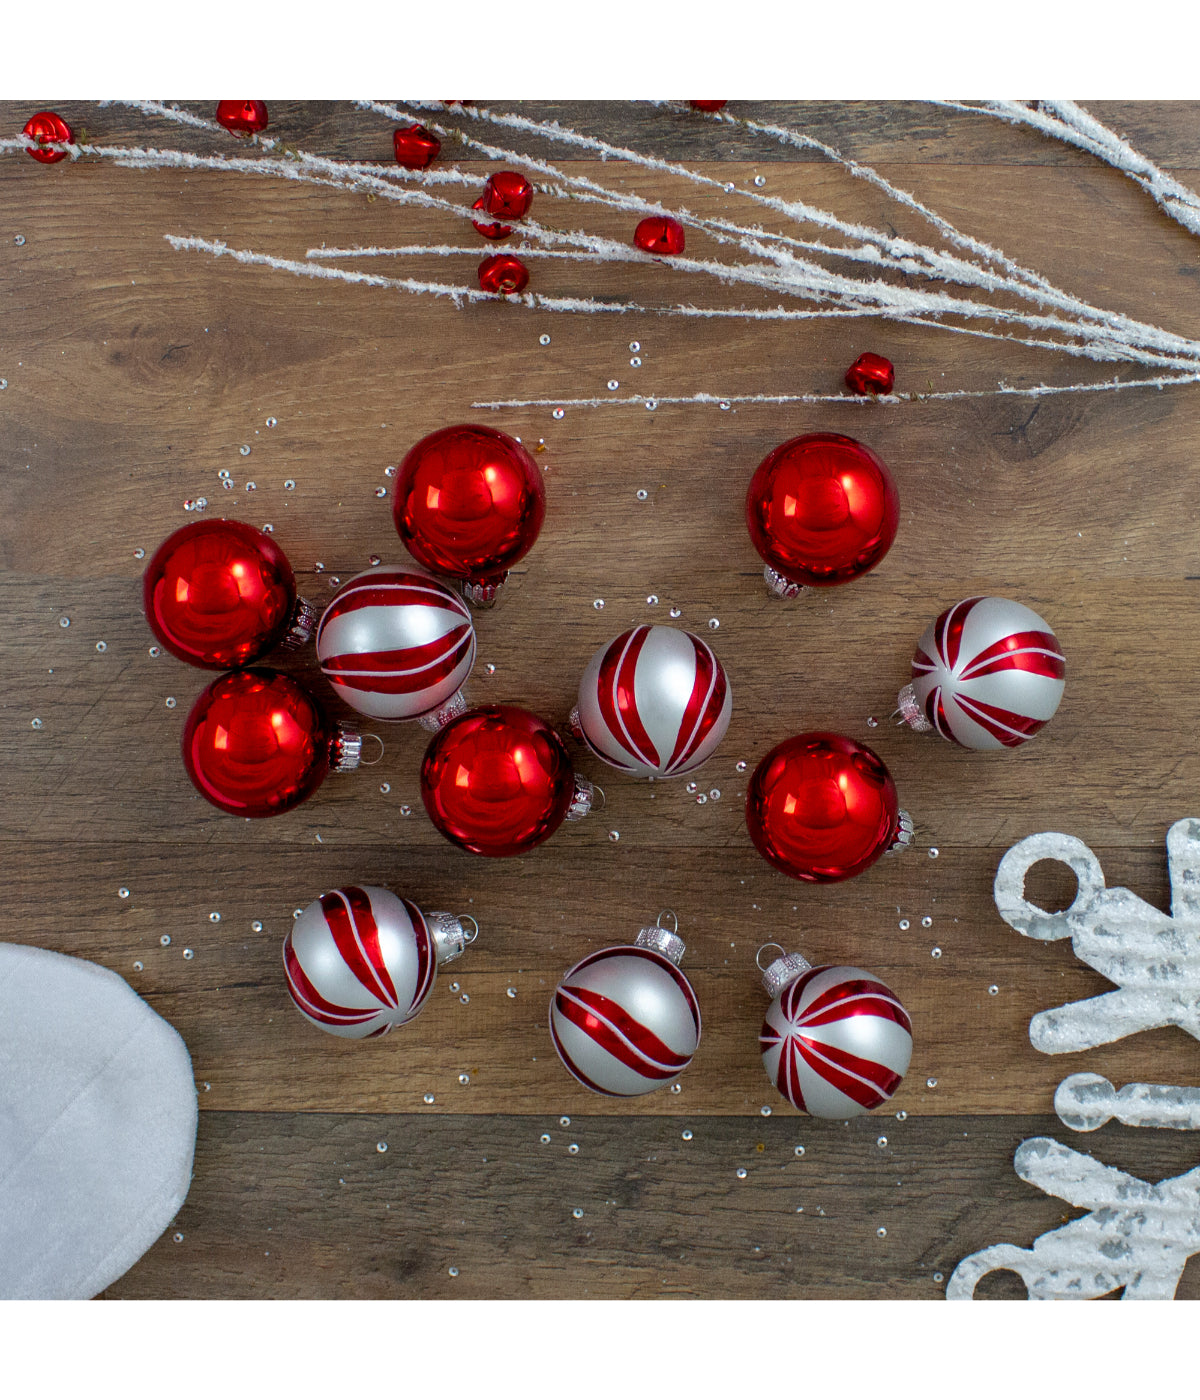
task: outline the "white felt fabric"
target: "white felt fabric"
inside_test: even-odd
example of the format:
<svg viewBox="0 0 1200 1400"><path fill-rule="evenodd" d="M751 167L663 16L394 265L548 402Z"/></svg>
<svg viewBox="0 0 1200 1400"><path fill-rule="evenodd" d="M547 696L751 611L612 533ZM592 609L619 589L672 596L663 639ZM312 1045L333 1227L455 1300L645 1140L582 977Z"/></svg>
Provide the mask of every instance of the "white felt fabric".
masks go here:
<svg viewBox="0 0 1200 1400"><path fill-rule="evenodd" d="M10 1299L83 1299L93 1297L122 1275L152 1244L177 1213L190 1185L198 1109L190 1057L182 1038L116 974L93 963L31 947L0 942L0 1297Z"/></svg>

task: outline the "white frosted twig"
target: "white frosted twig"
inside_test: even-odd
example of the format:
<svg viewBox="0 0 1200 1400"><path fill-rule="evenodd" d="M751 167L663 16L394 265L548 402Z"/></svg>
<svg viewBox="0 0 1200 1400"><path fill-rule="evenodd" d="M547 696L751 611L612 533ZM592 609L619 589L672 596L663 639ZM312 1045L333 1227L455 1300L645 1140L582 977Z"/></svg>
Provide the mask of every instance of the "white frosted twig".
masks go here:
<svg viewBox="0 0 1200 1400"><path fill-rule="evenodd" d="M1194 374L1125 380L1117 379L1095 383L1060 386L1043 385L1021 388L1003 385L987 390L932 391L925 393L902 392L885 395L821 394L777 395L762 394L742 395L734 394L720 395L703 392L685 396L652 395L575 399L512 399L473 402L471 408L498 409L535 407L594 408L611 406L714 405L724 408L737 404L768 405L804 404L842 404L864 408L874 404L896 405L904 403L988 398L1006 396L1039 398L1075 393L1089 393L1150 387L1162 389L1171 385L1200 383L1200 372Z"/></svg>

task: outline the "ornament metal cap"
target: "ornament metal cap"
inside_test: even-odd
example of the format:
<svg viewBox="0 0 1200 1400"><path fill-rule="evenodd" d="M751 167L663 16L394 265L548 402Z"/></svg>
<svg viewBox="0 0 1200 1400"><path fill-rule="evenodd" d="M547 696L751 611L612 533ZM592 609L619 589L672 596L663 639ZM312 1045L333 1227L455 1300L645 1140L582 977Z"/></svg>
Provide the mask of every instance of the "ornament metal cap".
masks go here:
<svg viewBox="0 0 1200 1400"><path fill-rule="evenodd" d="M897 710L902 722L908 724L915 732L930 732L933 728L916 698L913 684L909 682L899 692L897 698Z"/></svg>
<svg viewBox="0 0 1200 1400"><path fill-rule="evenodd" d="M466 711L467 704L461 687L450 699L437 708L417 717L417 722L429 732L436 733L445 727L450 721Z"/></svg>
<svg viewBox="0 0 1200 1400"><path fill-rule="evenodd" d="M895 855L904 852L912 842L914 834L914 823L909 813L902 808L898 813L897 828L892 843L884 854L889 855Z"/></svg>
<svg viewBox="0 0 1200 1400"><path fill-rule="evenodd" d="M491 581L486 582L467 580L458 580L458 585L465 600L474 607L482 609L492 608L495 604L498 590L504 583L508 576L507 570L502 575Z"/></svg>
<svg viewBox="0 0 1200 1400"><path fill-rule="evenodd" d="M290 651L298 650L310 641L318 623L318 612L306 599L298 596L289 619L288 629L280 644L280 649Z"/></svg>
<svg viewBox="0 0 1200 1400"><path fill-rule="evenodd" d="M781 945L769 943L759 949L756 959L756 963L762 973L762 984L768 995L773 999L785 987L813 966L804 956L798 953L786 954ZM779 948L782 956L774 960L764 969L761 963L761 956L767 949L773 947Z"/></svg>
<svg viewBox="0 0 1200 1400"><path fill-rule="evenodd" d="M805 591L805 585L798 584L788 579L768 564L764 568L764 578L770 593L775 597L787 600L795 599L801 592Z"/></svg>
<svg viewBox="0 0 1200 1400"><path fill-rule="evenodd" d="M436 911L423 915L433 940L437 963L439 967L460 957L466 947L475 941L479 933L479 927L473 916L467 915L459 917L444 911ZM473 930L469 935L463 926L464 921L469 921Z"/></svg>
<svg viewBox="0 0 1200 1400"><path fill-rule="evenodd" d="M678 921L674 911L664 910L659 915L655 925L640 930L635 941L635 946L645 948L660 953L675 965L679 965L687 947L677 931ZM662 920L669 915L675 923L675 931L662 927Z"/></svg>
<svg viewBox="0 0 1200 1400"><path fill-rule="evenodd" d="M577 741L584 743L584 734L581 723L580 712L580 708L577 703L572 709L569 716L568 723L571 732Z"/></svg>
<svg viewBox="0 0 1200 1400"><path fill-rule="evenodd" d="M361 734L343 721L339 721L330 745L330 761L331 771L338 773L353 771L360 765L363 739Z"/></svg>
<svg viewBox="0 0 1200 1400"><path fill-rule="evenodd" d="M603 798L603 792L579 774L574 774L574 790L571 802L565 815L565 820L570 821L578 820L586 816L591 811L595 792L600 791Z"/></svg>

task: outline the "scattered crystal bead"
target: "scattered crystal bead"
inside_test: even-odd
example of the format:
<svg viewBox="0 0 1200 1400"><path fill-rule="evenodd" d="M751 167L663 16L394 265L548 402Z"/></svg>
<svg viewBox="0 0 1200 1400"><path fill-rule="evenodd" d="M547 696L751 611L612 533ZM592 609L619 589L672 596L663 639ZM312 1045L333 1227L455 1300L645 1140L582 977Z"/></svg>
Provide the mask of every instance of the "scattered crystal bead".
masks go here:
<svg viewBox="0 0 1200 1400"><path fill-rule="evenodd" d="M563 419L565 415L565 410L560 407L554 409L552 412L552 418L559 420Z"/></svg>
<svg viewBox="0 0 1200 1400"><path fill-rule="evenodd" d="M247 444L243 444L239 450L241 456L246 457L251 454L251 447Z"/></svg>

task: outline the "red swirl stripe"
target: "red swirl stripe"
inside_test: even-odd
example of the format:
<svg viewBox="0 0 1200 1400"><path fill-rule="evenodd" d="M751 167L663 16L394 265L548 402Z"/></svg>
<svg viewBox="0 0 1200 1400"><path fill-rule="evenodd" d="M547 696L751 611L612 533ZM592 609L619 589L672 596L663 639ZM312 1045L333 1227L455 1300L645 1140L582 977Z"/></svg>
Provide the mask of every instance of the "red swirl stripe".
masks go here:
<svg viewBox="0 0 1200 1400"><path fill-rule="evenodd" d="M406 606L428 607L432 605L457 614L470 621L470 614L463 602L445 589L432 583L423 584L411 577L390 582L387 577L373 574L370 578L357 585L347 586L332 602L323 615L319 631L325 628L337 618L371 606L387 607Z"/></svg>
<svg viewBox="0 0 1200 1400"><path fill-rule="evenodd" d="M409 1009L410 1016L420 1007L431 988L436 975L437 962L434 942L422 911L408 899L402 899L413 929L418 962L416 987Z"/></svg>
<svg viewBox="0 0 1200 1400"><path fill-rule="evenodd" d="M284 944L283 955L286 976L293 996L298 1006L313 1019L324 1024L342 1026L360 1025L370 1021L380 1014L378 1009L351 1010L330 1002L317 990L304 971L289 936Z"/></svg>
<svg viewBox="0 0 1200 1400"><path fill-rule="evenodd" d="M639 762L657 768L660 762L657 751L645 730L638 712L635 685L636 664L651 628L643 625L624 633L611 643L602 660L597 678L597 697L602 716L612 737Z"/></svg>
<svg viewBox="0 0 1200 1400"><path fill-rule="evenodd" d="M787 986L780 1000L781 1009L789 1021L798 1028L830 1023L851 1014L860 1014L867 1011L895 1022L911 1033L911 1022L905 1009L886 986L874 980L860 978L838 982L819 993L801 1011L798 1000L806 985L820 969L813 969Z"/></svg>
<svg viewBox="0 0 1200 1400"><path fill-rule="evenodd" d="M866 1060L841 1049L800 1036L789 1037L788 1049L802 1057L810 1068L828 1083L867 1110L875 1108L893 1094L903 1078L888 1067L875 1061Z"/></svg>
<svg viewBox="0 0 1200 1400"><path fill-rule="evenodd" d="M912 663L912 674L915 679L920 673L932 671L936 668L937 662L926 654L919 646L914 655Z"/></svg>
<svg viewBox="0 0 1200 1400"><path fill-rule="evenodd" d="M470 623L455 628L442 639L417 647L366 653L352 653L326 658L320 665L331 681L339 681L363 692L390 694L416 693L435 685L451 674L470 653L475 643L474 633Z"/></svg>
<svg viewBox="0 0 1200 1400"><path fill-rule="evenodd" d="M1055 679L1063 679L1065 675L1065 659L1053 634L1045 631L1031 630L1011 634L981 652L966 665L958 677L962 682L1008 670L1020 670Z"/></svg>
<svg viewBox="0 0 1200 1400"><path fill-rule="evenodd" d="M727 688L726 677L710 647L688 634L695 653L695 677L692 691L683 715L675 748L665 770L668 774L689 760L706 737L721 712Z"/></svg>
<svg viewBox="0 0 1200 1400"><path fill-rule="evenodd" d="M963 632L970 613L978 602L984 601L980 595L960 601L946 612L937 642L939 652L944 664L952 673L957 665Z"/></svg>
<svg viewBox="0 0 1200 1400"><path fill-rule="evenodd" d="M961 710L1005 746L1017 747L1043 727L1045 721L1020 715L1001 707L989 704L971 697L960 695L955 698Z"/></svg>
<svg viewBox="0 0 1200 1400"><path fill-rule="evenodd" d="M579 973L596 963L604 961L613 956L630 956L643 958L655 964L670 976L683 997L693 1021L697 1042L701 1032L701 1021L699 1007L690 983L678 967L656 952L635 946L602 949L584 958L571 969L570 976L573 980Z"/></svg>
<svg viewBox="0 0 1200 1400"><path fill-rule="evenodd" d="M647 1078L663 1080L673 1077L688 1065L692 1056L678 1054L632 1017L615 1001L589 989L563 985L556 992L556 1008L559 1013L625 1066Z"/></svg>
<svg viewBox="0 0 1200 1400"><path fill-rule="evenodd" d="M369 896L360 887L347 887L321 896L320 903L336 947L347 967L363 987L390 1008L398 1007L398 998L380 948L378 930L371 909Z"/></svg>
<svg viewBox="0 0 1200 1400"><path fill-rule="evenodd" d="M617 1092L603 1088L585 1074L568 1054L559 1037L551 1016L550 1025L550 1033L557 1052L564 1063L575 1077L587 1087L597 1093L612 1097L624 1097Z"/></svg>

